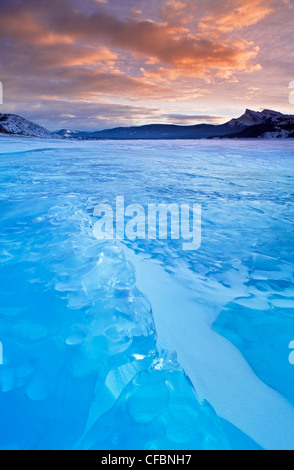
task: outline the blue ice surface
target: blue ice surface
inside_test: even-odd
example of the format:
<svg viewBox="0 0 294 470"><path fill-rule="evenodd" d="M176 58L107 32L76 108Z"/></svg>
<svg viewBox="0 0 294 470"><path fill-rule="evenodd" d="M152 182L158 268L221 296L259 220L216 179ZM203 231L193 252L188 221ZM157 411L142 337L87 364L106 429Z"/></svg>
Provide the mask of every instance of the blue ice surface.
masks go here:
<svg viewBox="0 0 294 470"><path fill-rule="evenodd" d="M146 284L137 287L135 268L124 250L124 245L136 255L155 264L177 285L192 277L200 289L191 290L191 308L211 307L216 319L210 328L235 346L236 352L242 355L255 377L285 402L284 422L291 421L294 402L294 368L289 361L289 344L294 338L294 290L293 286L294 230L294 151L292 142L239 141L153 142L64 142L0 137L0 202L1 206L0 237L0 340L3 346L4 364L0 366L0 449L9 449L257 449L272 441L271 429L264 429L257 416L248 416L247 409L230 412L230 423L225 412L239 407L229 394L231 383L222 384L229 390L226 403L218 404L218 390L208 389L213 370L202 371L196 342L186 340L185 351L196 375L201 372L202 394L198 396L196 382L192 382L176 359L185 338L179 340L179 351L167 351L160 347L165 344L164 331L159 340ZM99 241L93 237L93 212L95 205L102 202L114 205L117 195L125 196L126 204L173 203L202 204L202 247L197 251L182 251L182 241L171 240ZM154 280L162 291L161 302L168 301L163 275ZM178 319L167 327L176 333L182 317L179 309ZM290 440L285 431L276 447ZM246 429L253 430L252 435L246 435ZM205 399L205 389L212 402ZM243 370L239 371L241 384Z"/></svg>

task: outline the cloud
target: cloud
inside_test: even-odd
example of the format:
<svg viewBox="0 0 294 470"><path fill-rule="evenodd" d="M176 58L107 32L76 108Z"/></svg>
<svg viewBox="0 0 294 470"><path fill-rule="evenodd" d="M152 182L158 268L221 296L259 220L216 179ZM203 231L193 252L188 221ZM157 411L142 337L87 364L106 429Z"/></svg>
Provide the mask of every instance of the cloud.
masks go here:
<svg viewBox="0 0 294 470"><path fill-rule="evenodd" d="M142 20L134 19L122 20L102 11L89 16L81 12L75 12L65 18L59 16L54 18L51 25L57 35L64 33L65 38L69 37L82 41L102 41L108 46L132 52L135 55L149 60L153 59L154 63L165 64L174 68L188 71L197 75L214 68L225 67L236 68L240 70L247 68L251 60L257 56L257 51L253 44L248 42L238 43L226 40L215 40L200 34L193 34L189 31L174 26L168 23L161 23L149 20Z"/></svg>
<svg viewBox="0 0 294 470"><path fill-rule="evenodd" d="M163 116L167 121L177 124L184 125L190 125L202 123L218 124L222 123L226 121L226 117L222 116L208 115L193 115L173 114L167 114Z"/></svg>
<svg viewBox="0 0 294 470"><path fill-rule="evenodd" d="M133 77L114 73L110 73L84 68L72 68L70 75L63 69L54 69L54 73L50 74L42 73L42 75L31 76L30 79L12 82L6 73L2 80L5 88L6 98L16 96L21 96L27 100L33 99L36 100L40 97L46 96L52 99L64 99L95 100L100 96L125 97L132 101L139 101L143 99L155 100L161 97L169 97L174 96L171 89L161 86L157 86Z"/></svg>
<svg viewBox="0 0 294 470"><path fill-rule="evenodd" d="M148 122L150 123L161 120L162 110L157 108L138 106L134 106L108 102L102 99L96 102L59 100L53 101L44 99L36 103L16 103L9 106L8 112L20 114L25 117L39 123L52 131L64 128L79 130L93 130L91 131L119 126L127 126L135 123L139 125Z"/></svg>
<svg viewBox="0 0 294 470"><path fill-rule="evenodd" d="M189 22L193 20L194 15L198 7L196 2L187 1L181 0L167 0L164 5L160 10L160 15L163 20L169 23L172 23L180 25L185 25L189 24Z"/></svg>
<svg viewBox="0 0 294 470"><path fill-rule="evenodd" d="M248 42L238 43L227 40L216 40L177 26L168 22L157 22L153 20L142 20L137 18L121 19L101 7L97 12L89 13L71 8L69 0L65 1L61 9L53 8L52 3L61 4L58 0L50 3L50 8L46 9L43 1L35 10L36 3L34 0L27 0L27 9L12 9L2 12L0 19L0 37L10 38L42 47L58 44L70 44L90 41L93 46L105 46L127 51L146 60L151 58L155 62L200 75L211 69L228 67L240 70L245 69L257 55L257 51L253 44ZM173 2L174 8L178 8L179 14L183 6L182 2Z"/></svg>
<svg viewBox="0 0 294 470"><path fill-rule="evenodd" d="M228 10L216 15L209 14L201 19L199 23L201 29L205 31L215 31L219 33L227 33L254 25L258 23L269 15L273 13L275 10L273 6L273 0L263 1L265 0L232 0L227 3L229 7Z"/></svg>
<svg viewBox="0 0 294 470"><path fill-rule="evenodd" d="M117 108L126 112L126 121L131 116L137 120L141 119L139 114L129 112L128 106L149 109L151 118L160 116L167 122L189 122L190 116L205 116L212 121L214 116L228 114L228 107L221 104L226 100L230 108L242 102L260 100L259 107L272 107L271 96L277 102L280 95L288 103L288 83L292 78L292 52L293 2L289 0L196 0L147 0L110 0L102 2L95 0L0 0L0 78L4 85L4 109L30 109L35 115L37 108L52 118L53 112L59 110L54 103L60 101L60 106L71 103L70 108L58 114L68 125L72 120L79 125L78 110L85 116L79 103L85 103L89 111L103 101L117 102ZM121 118L113 112L113 108L108 107L94 118L104 125L108 124L106 109L118 124ZM260 91L248 92L250 87ZM146 112L144 119L149 122ZM155 107L159 114L154 114Z"/></svg>

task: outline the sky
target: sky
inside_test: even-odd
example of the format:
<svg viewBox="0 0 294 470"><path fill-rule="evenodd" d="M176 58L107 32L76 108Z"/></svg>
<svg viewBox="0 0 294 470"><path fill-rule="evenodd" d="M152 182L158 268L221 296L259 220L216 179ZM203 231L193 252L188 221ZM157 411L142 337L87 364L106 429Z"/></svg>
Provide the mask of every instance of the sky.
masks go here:
<svg viewBox="0 0 294 470"><path fill-rule="evenodd" d="M37 0L0 0L0 80L3 85L3 102L0 106L0 113L16 113L53 130L62 129L95 130L114 127L158 123L171 123L183 125L206 123L219 124L242 114L248 108L256 110L272 109L294 115L294 108L289 99L289 83L294 81L294 49L293 44L294 0Z"/></svg>

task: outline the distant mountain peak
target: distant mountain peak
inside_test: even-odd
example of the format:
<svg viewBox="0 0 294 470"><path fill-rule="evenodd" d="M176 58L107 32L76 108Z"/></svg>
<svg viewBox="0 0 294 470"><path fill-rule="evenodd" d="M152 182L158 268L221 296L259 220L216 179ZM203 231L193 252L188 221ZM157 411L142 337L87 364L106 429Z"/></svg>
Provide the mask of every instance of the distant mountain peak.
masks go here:
<svg viewBox="0 0 294 470"><path fill-rule="evenodd" d="M259 124L264 120L264 116L261 112L257 112L249 109L246 109L245 113L243 115L236 119L232 119L228 124L232 127L241 126L250 126L254 125Z"/></svg>
<svg viewBox="0 0 294 470"><path fill-rule="evenodd" d="M270 120L273 123L282 118L289 117L277 111L266 109L262 111L254 111L250 109L246 109L245 113L240 117L236 119L233 119L227 124L232 127L241 126L247 127L256 125L265 124Z"/></svg>

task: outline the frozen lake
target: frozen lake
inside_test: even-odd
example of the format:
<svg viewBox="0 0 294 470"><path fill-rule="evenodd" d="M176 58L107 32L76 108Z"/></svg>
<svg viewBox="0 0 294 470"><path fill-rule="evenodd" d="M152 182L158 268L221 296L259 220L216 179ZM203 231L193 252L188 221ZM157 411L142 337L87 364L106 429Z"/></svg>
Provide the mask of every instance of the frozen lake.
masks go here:
<svg viewBox="0 0 294 470"><path fill-rule="evenodd" d="M0 339L3 349L3 363L0 367L0 449L218 449L235 448L294 449L294 367L289 361L290 344L294 339L294 298L293 275L294 247L294 150L292 141L196 141L78 142L0 137L0 203L1 207L0 238ZM200 204L202 208L202 244L198 251L183 251L180 240L129 240L100 242L93 237L93 210L99 202L114 205L116 196L124 196L127 204Z"/></svg>

